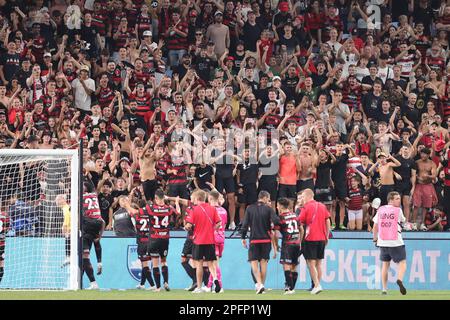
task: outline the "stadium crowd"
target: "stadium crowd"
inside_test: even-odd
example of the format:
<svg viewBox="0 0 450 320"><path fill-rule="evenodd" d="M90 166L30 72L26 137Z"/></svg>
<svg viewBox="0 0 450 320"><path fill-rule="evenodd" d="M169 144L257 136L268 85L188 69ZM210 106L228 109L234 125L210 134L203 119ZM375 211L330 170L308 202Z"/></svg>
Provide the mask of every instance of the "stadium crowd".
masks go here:
<svg viewBox="0 0 450 320"><path fill-rule="evenodd" d="M225 205L229 215L227 229L234 230L244 218L246 206L256 202L258 191L269 191L274 209L277 198L296 198L297 192L309 188L315 190L315 199L329 206L332 216L332 228L339 230L370 230L373 208L386 203L388 192L400 192L406 219L405 230L448 230L450 210L450 101L449 54L450 2L435 0L320 0L279 1L275 0L111 0L0 0L0 148L23 148L38 149L77 148L83 143L83 175L94 183L107 230L113 230L115 212L123 213L123 195L128 196L132 204L153 199L156 189L162 187L170 197L187 199L195 189L216 189L225 195ZM173 224L180 226L180 218Z"/></svg>

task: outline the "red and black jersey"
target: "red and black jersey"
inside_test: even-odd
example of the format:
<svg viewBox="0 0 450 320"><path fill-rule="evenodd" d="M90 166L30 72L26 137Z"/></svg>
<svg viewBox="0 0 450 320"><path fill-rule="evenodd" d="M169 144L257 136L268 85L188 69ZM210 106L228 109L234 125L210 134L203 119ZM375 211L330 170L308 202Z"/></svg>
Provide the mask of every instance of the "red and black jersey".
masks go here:
<svg viewBox="0 0 450 320"><path fill-rule="evenodd" d="M444 227L447 225L447 217L445 213L443 212L440 213L442 214L437 214L434 209L428 209L425 215L424 222L426 226L430 226L435 223L438 219L440 216L441 220L440 224Z"/></svg>
<svg viewBox="0 0 450 320"><path fill-rule="evenodd" d="M110 13L110 16L114 17L110 21L112 25L112 36L116 33L120 24L121 19L125 17L126 19L127 17L126 13L122 11L121 13L113 12Z"/></svg>
<svg viewBox="0 0 450 320"><path fill-rule="evenodd" d="M152 111L150 106L151 100L151 95L147 93L146 92L144 96L138 96L137 94L133 95L130 96L131 99L135 99L137 103L137 105L136 114L140 116L144 117L148 116L148 113Z"/></svg>
<svg viewBox="0 0 450 320"><path fill-rule="evenodd" d="M434 57L431 55L430 54L427 58L429 67L433 70L434 70L440 74L444 71L446 66L445 59L440 55L436 57Z"/></svg>
<svg viewBox="0 0 450 320"><path fill-rule="evenodd" d="M118 52L120 48L125 47L128 39L131 39L131 35L129 31L127 29L125 32L121 31L119 31L119 33L117 37L114 42L114 51L117 52Z"/></svg>
<svg viewBox="0 0 450 320"><path fill-rule="evenodd" d="M33 120L35 124L42 123L42 122L47 123L48 121L48 117L45 111L39 114L35 112L33 115Z"/></svg>
<svg viewBox="0 0 450 320"><path fill-rule="evenodd" d="M291 212L280 213L280 225L275 226L275 229L280 231L282 235L282 244L285 245L300 244L301 240L300 237L300 233L297 219L298 219L297 213Z"/></svg>
<svg viewBox="0 0 450 320"><path fill-rule="evenodd" d="M420 35L414 43L417 49L421 53L422 57L422 62L424 62L428 48L430 48L430 43L427 36L425 35Z"/></svg>
<svg viewBox="0 0 450 320"><path fill-rule="evenodd" d="M47 94L46 94L40 97L43 102L44 107L44 111L48 116L49 117L53 117L58 118L61 110L61 100L60 96L56 93L55 107L50 113L49 110L50 109L52 102L52 97Z"/></svg>
<svg viewBox="0 0 450 320"><path fill-rule="evenodd" d="M349 84L347 83L348 84L344 86L343 91L343 98L342 102L348 105L351 111L354 110L359 109L357 108L361 105L362 87L361 85L358 85L352 88L351 88Z"/></svg>
<svg viewBox="0 0 450 320"><path fill-rule="evenodd" d="M102 36L106 36L107 26L108 21L108 17L106 15L100 14L93 14L92 17L92 25L101 37Z"/></svg>
<svg viewBox="0 0 450 320"><path fill-rule="evenodd" d="M186 49L186 51L188 47L187 36L185 37L180 36L177 32L173 34L166 37L166 41L168 50L181 50ZM188 32L188 25L184 22L179 22L176 26L175 28L180 31L187 34ZM173 23L170 25L173 26Z"/></svg>
<svg viewBox="0 0 450 320"><path fill-rule="evenodd" d="M9 229L10 222L9 218L5 213L1 212L0 213L0 247L4 247L5 245L5 241L6 235Z"/></svg>
<svg viewBox="0 0 450 320"><path fill-rule="evenodd" d="M364 192L362 188L358 188L354 189L350 187L348 193L349 198L350 200L348 203L348 209L353 210L362 210Z"/></svg>
<svg viewBox="0 0 450 320"><path fill-rule="evenodd" d="M167 181L168 176L167 173L167 169L169 169L170 155L166 153L156 162L155 166L156 172L157 173L156 177L159 181L163 180Z"/></svg>
<svg viewBox="0 0 450 320"><path fill-rule="evenodd" d="M111 88L107 86L108 87L104 88L100 87L100 91L99 92L96 96L99 104L102 110L106 107L108 107L111 102L114 98L114 92Z"/></svg>
<svg viewBox="0 0 450 320"><path fill-rule="evenodd" d="M316 14L318 13L308 13L307 12L305 21L306 19L305 25L309 27L307 28L310 30L316 31L320 29L321 29L325 19L325 15L322 13Z"/></svg>
<svg viewBox="0 0 450 320"><path fill-rule="evenodd" d="M167 205L160 206L156 205L147 205L143 210L147 211L150 218L150 239L169 239L170 237L169 225L171 216L179 213L172 207Z"/></svg>
<svg viewBox="0 0 450 320"><path fill-rule="evenodd" d="M174 156L170 157L170 161L168 163L168 169L175 170L177 170L177 173L172 173L168 174L168 183L171 184L186 184L187 182L187 170L188 166L185 162L183 157L172 157Z"/></svg>
<svg viewBox="0 0 450 320"><path fill-rule="evenodd" d="M142 38L144 31L151 30L152 28L152 20L151 16L149 16L145 17L140 14L137 18L136 23L136 27L138 31L139 37L140 38Z"/></svg>
<svg viewBox="0 0 450 320"><path fill-rule="evenodd" d="M266 118L263 125L265 129L269 129L268 130L277 128L281 121L281 117L279 115L275 114L269 114Z"/></svg>
<svg viewBox="0 0 450 320"><path fill-rule="evenodd" d="M96 193L84 193L83 196L83 213L84 217L92 219L101 219L101 213L97 195Z"/></svg>
<svg viewBox="0 0 450 320"><path fill-rule="evenodd" d="M343 24L338 14L336 17L334 17L326 16L324 22L322 32L322 43L326 42L330 40L330 35L329 37L330 32L333 27L337 29L338 35L343 29Z"/></svg>
<svg viewBox="0 0 450 320"><path fill-rule="evenodd" d="M140 208L138 213L133 216L134 219L136 223L135 227L136 229L136 238L138 243L143 243L148 242L150 233L150 217L146 208Z"/></svg>
<svg viewBox="0 0 450 320"><path fill-rule="evenodd" d="M141 71L140 72L136 71L133 73L133 77L130 80L130 89L133 90L137 82L141 82L145 84L143 85L149 85L150 75L149 71L145 69Z"/></svg>
<svg viewBox="0 0 450 320"><path fill-rule="evenodd" d="M47 44L47 41L44 37L40 36L36 37L38 38L34 38L31 48L33 56L35 57L37 61L42 61L43 59L44 51Z"/></svg>

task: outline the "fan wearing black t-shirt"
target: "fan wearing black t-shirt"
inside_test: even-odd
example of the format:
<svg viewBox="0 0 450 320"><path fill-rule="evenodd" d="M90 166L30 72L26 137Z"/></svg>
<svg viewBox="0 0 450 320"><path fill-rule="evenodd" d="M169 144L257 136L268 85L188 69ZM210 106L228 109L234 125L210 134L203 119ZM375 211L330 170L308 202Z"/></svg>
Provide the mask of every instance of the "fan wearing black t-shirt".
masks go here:
<svg viewBox="0 0 450 320"><path fill-rule="evenodd" d="M400 148L400 155L394 157L402 164L398 167L395 167L394 170L401 178L401 180L397 180L395 186L395 190L401 194L402 198L402 205L404 212L405 217L408 222L410 211L410 202L411 196L414 191L416 180L416 172L417 168L416 163L412 157L412 146L405 144Z"/></svg>

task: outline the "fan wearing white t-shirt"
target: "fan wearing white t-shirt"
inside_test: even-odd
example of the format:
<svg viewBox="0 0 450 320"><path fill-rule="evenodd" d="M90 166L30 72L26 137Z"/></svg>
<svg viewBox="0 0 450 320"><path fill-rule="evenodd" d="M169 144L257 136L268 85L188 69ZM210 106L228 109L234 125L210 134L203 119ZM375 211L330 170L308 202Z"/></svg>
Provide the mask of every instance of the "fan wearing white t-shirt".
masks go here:
<svg viewBox="0 0 450 320"><path fill-rule="evenodd" d="M373 231L373 240L380 249L380 259L382 262L382 294L387 295L387 289L388 273L391 259L398 264L398 278L396 282L400 289L402 295L406 295L406 289L403 284L403 278L407 268L406 259L406 252L404 243L401 235L402 229L402 223L406 222L406 218L404 217L401 207L401 197L399 193L394 191L389 193L387 197L388 205L381 206L377 211L377 213L373 219L374 224Z"/></svg>

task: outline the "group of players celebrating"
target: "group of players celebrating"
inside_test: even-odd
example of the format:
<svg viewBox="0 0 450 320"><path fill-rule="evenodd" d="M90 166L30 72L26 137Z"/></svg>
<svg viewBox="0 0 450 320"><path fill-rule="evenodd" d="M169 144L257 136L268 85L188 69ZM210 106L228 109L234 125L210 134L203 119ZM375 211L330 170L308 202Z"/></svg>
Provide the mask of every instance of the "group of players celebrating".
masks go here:
<svg viewBox="0 0 450 320"><path fill-rule="evenodd" d="M181 206L185 207L184 225L188 232L181 256L181 265L193 282L186 290L194 293L211 292L223 293L222 277L219 262L224 250L225 236L225 227L227 223L227 211L223 208L224 196L215 189L208 192L198 189L193 192L190 200L166 196L162 189L156 189L153 199L139 207L126 196L119 196L120 205L130 216L136 235L138 257L142 264L141 280L136 289L145 289L146 281L151 286L147 289L156 292L161 291L161 274L163 282L162 287L169 292L169 269L167 263L170 234L170 220L182 214ZM286 294L293 294L298 275L296 269L301 252L300 247L304 232L301 224L298 219L301 205L298 200L294 211L294 203L286 198L280 198L277 203L278 216L271 206L269 192L261 191L258 197L258 202L247 207L240 236L245 239L248 229L250 229L249 261L252 265L252 273L257 293L265 293L264 284L270 252L273 246L274 253L281 252L280 263L284 265ZM98 243L104 230L104 222L101 216L97 196L90 181L85 181L83 185L83 217L82 226L83 260L83 273L85 272L90 282L88 290L99 289L90 259L90 251L93 244ZM208 233L206 226L213 225L215 231ZM198 210L201 221L194 219L196 210ZM278 240L281 236L282 242L281 248L278 247ZM257 263L261 264L259 268L253 268ZM258 232L265 233L260 238ZM66 216L64 225L68 224ZM252 216L256 209L257 214Z"/></svg>

